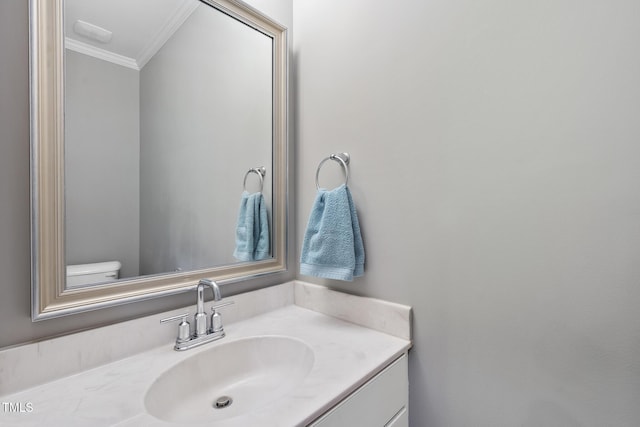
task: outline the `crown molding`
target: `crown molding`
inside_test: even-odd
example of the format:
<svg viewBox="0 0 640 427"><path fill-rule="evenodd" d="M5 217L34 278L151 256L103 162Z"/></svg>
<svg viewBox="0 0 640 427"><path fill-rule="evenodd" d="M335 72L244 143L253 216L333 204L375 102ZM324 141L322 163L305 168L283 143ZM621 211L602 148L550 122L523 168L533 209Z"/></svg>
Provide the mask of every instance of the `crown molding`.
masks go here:
<svg viewBox="0 0 640 427"><path fill-rule="evenodd" d="M146 64L162 47L182 25L196 9L200 4L200 2L183 2L176 10L153 38L152 38L150 43L145 46L137 56L137 64L141 70Z"/></svg>
<svg viewBox="0 0 640 427"><path fill-rule="evenodd" d="M183 2L176 10L160 29L147 45L143 48L136 58L129 57L115 53L69 37L65 37L65 48L80 53L84 54L119 65L139 71L144 67L149 60L153 57L199 6L200 2Z"/></svg>
<svg viewBox="0 0 640 427"><path fill-rule="evenodd" d="M67 37L65 37L65 48L70 50L90 56L139 71L141 68L135 59L114 53L104 49Z"/></svg>

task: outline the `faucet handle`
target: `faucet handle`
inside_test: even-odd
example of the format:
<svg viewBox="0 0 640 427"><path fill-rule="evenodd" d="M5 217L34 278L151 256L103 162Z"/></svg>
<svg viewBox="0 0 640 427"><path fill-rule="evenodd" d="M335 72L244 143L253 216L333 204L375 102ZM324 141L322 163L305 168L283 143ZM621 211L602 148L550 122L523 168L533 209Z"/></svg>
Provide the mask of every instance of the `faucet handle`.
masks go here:
<svg viewBox="0 0 640 427"><path fill-rule="evenodd" d="M160 323L164 323L174 321L181 320L181 319L185 321L186 323L186 319L189 315L189 313L183 313L185 314L181 314L166 318L160 320Z"/></svg>
<svg viewBox="0 0 640 427"><path fill-rule="evenodd" d="M212 315L211 316L211 327L210 329L211 333L221 334L224 335L224 332L220 313L217 312L218 309L224 307L234 304L234 301L229 301L211 306Z"/></svg>
<svg viewBox="0 0 640 427"><path fill-rule="evenodd" d="M189 322L185 319L189 316L189 313L185 313L178 315L159 320L161 324L162 323L171 322L181 320L178 327L179 328L178 332L178 336L176 340L177 343L185 342L189 340L191 335Z"/></svg>
<svg viewBox="0 0 640 427"><path fill-rule="evenodd" d="M217 309L231 305L232 305L236 302L232 301L228 301L219 304L215 304L211 306L211 311L215 313L215 312Z"/></svg>

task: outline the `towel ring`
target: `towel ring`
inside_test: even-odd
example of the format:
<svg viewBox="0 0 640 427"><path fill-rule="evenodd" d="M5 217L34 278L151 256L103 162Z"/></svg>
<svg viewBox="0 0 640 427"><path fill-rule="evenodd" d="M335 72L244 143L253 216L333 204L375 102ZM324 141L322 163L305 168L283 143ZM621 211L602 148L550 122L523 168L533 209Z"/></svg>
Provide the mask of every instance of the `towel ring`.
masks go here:
<svg viewBox="0 0 640 427"><path fill-rule="evenodd" d="M263 190L264 184L264 177L266 173L266 169L263 165L263 167L249 169L245 174L243 182L243 190L246 191L246 182L248 177L250 173L256 173L258 176L260 180L260 192L264 191Z"/></svg>
<svg viewBox="0 0 640 427"><path fill-rule="evenodd" d="M333 160L338 162L342 165L345 175L345 181L344 183L345 187L348 183L349 177L349 170L348 165L350 161L350 155L347 153L334 153L327 157L322 160L319 164L317 168L315 180L316 180L316 187L319 191L320 187L319 182L319 176L320 170L323 164L328 160Z"/></svg>

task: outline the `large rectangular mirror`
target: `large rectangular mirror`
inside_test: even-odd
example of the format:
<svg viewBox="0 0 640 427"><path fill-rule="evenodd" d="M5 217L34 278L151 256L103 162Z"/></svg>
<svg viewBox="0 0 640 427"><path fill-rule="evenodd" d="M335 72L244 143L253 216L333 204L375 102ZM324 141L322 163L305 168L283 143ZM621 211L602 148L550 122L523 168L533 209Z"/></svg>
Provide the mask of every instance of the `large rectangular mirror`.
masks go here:
<svg viewBox="0 0 640 427"><path fill-rule="evenodd" d="M185 291L201 278L230 282L286 269L286 29L240 1L230 0L31 0L32 179L32 319L39 320ZM250 201L261 209L261 250L248 255L237 250L242 243L241 224L246 219L240 208Z"/></svg>

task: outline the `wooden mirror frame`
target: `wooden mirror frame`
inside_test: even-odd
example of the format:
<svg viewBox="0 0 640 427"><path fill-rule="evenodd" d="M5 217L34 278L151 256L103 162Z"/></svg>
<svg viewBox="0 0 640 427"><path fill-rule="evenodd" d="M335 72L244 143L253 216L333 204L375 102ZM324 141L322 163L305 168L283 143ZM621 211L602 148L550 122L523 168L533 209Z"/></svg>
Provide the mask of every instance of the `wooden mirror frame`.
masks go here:
<svg viewBox="0 0 640 427"><path fill-rule="evenodd" d="M239 0L201 0L224 13L271 37L273 42L273 165L272 258L262 261L241 263L197 270L139 277L119 280L113 283L66 290L64 165L64 67L63 0L30 0L31 195L31 226L32 320L36 321L179 293L191 289L201 278L207 278L226 284L286 270L287 248L287 68L287 29Z"/></svg>

